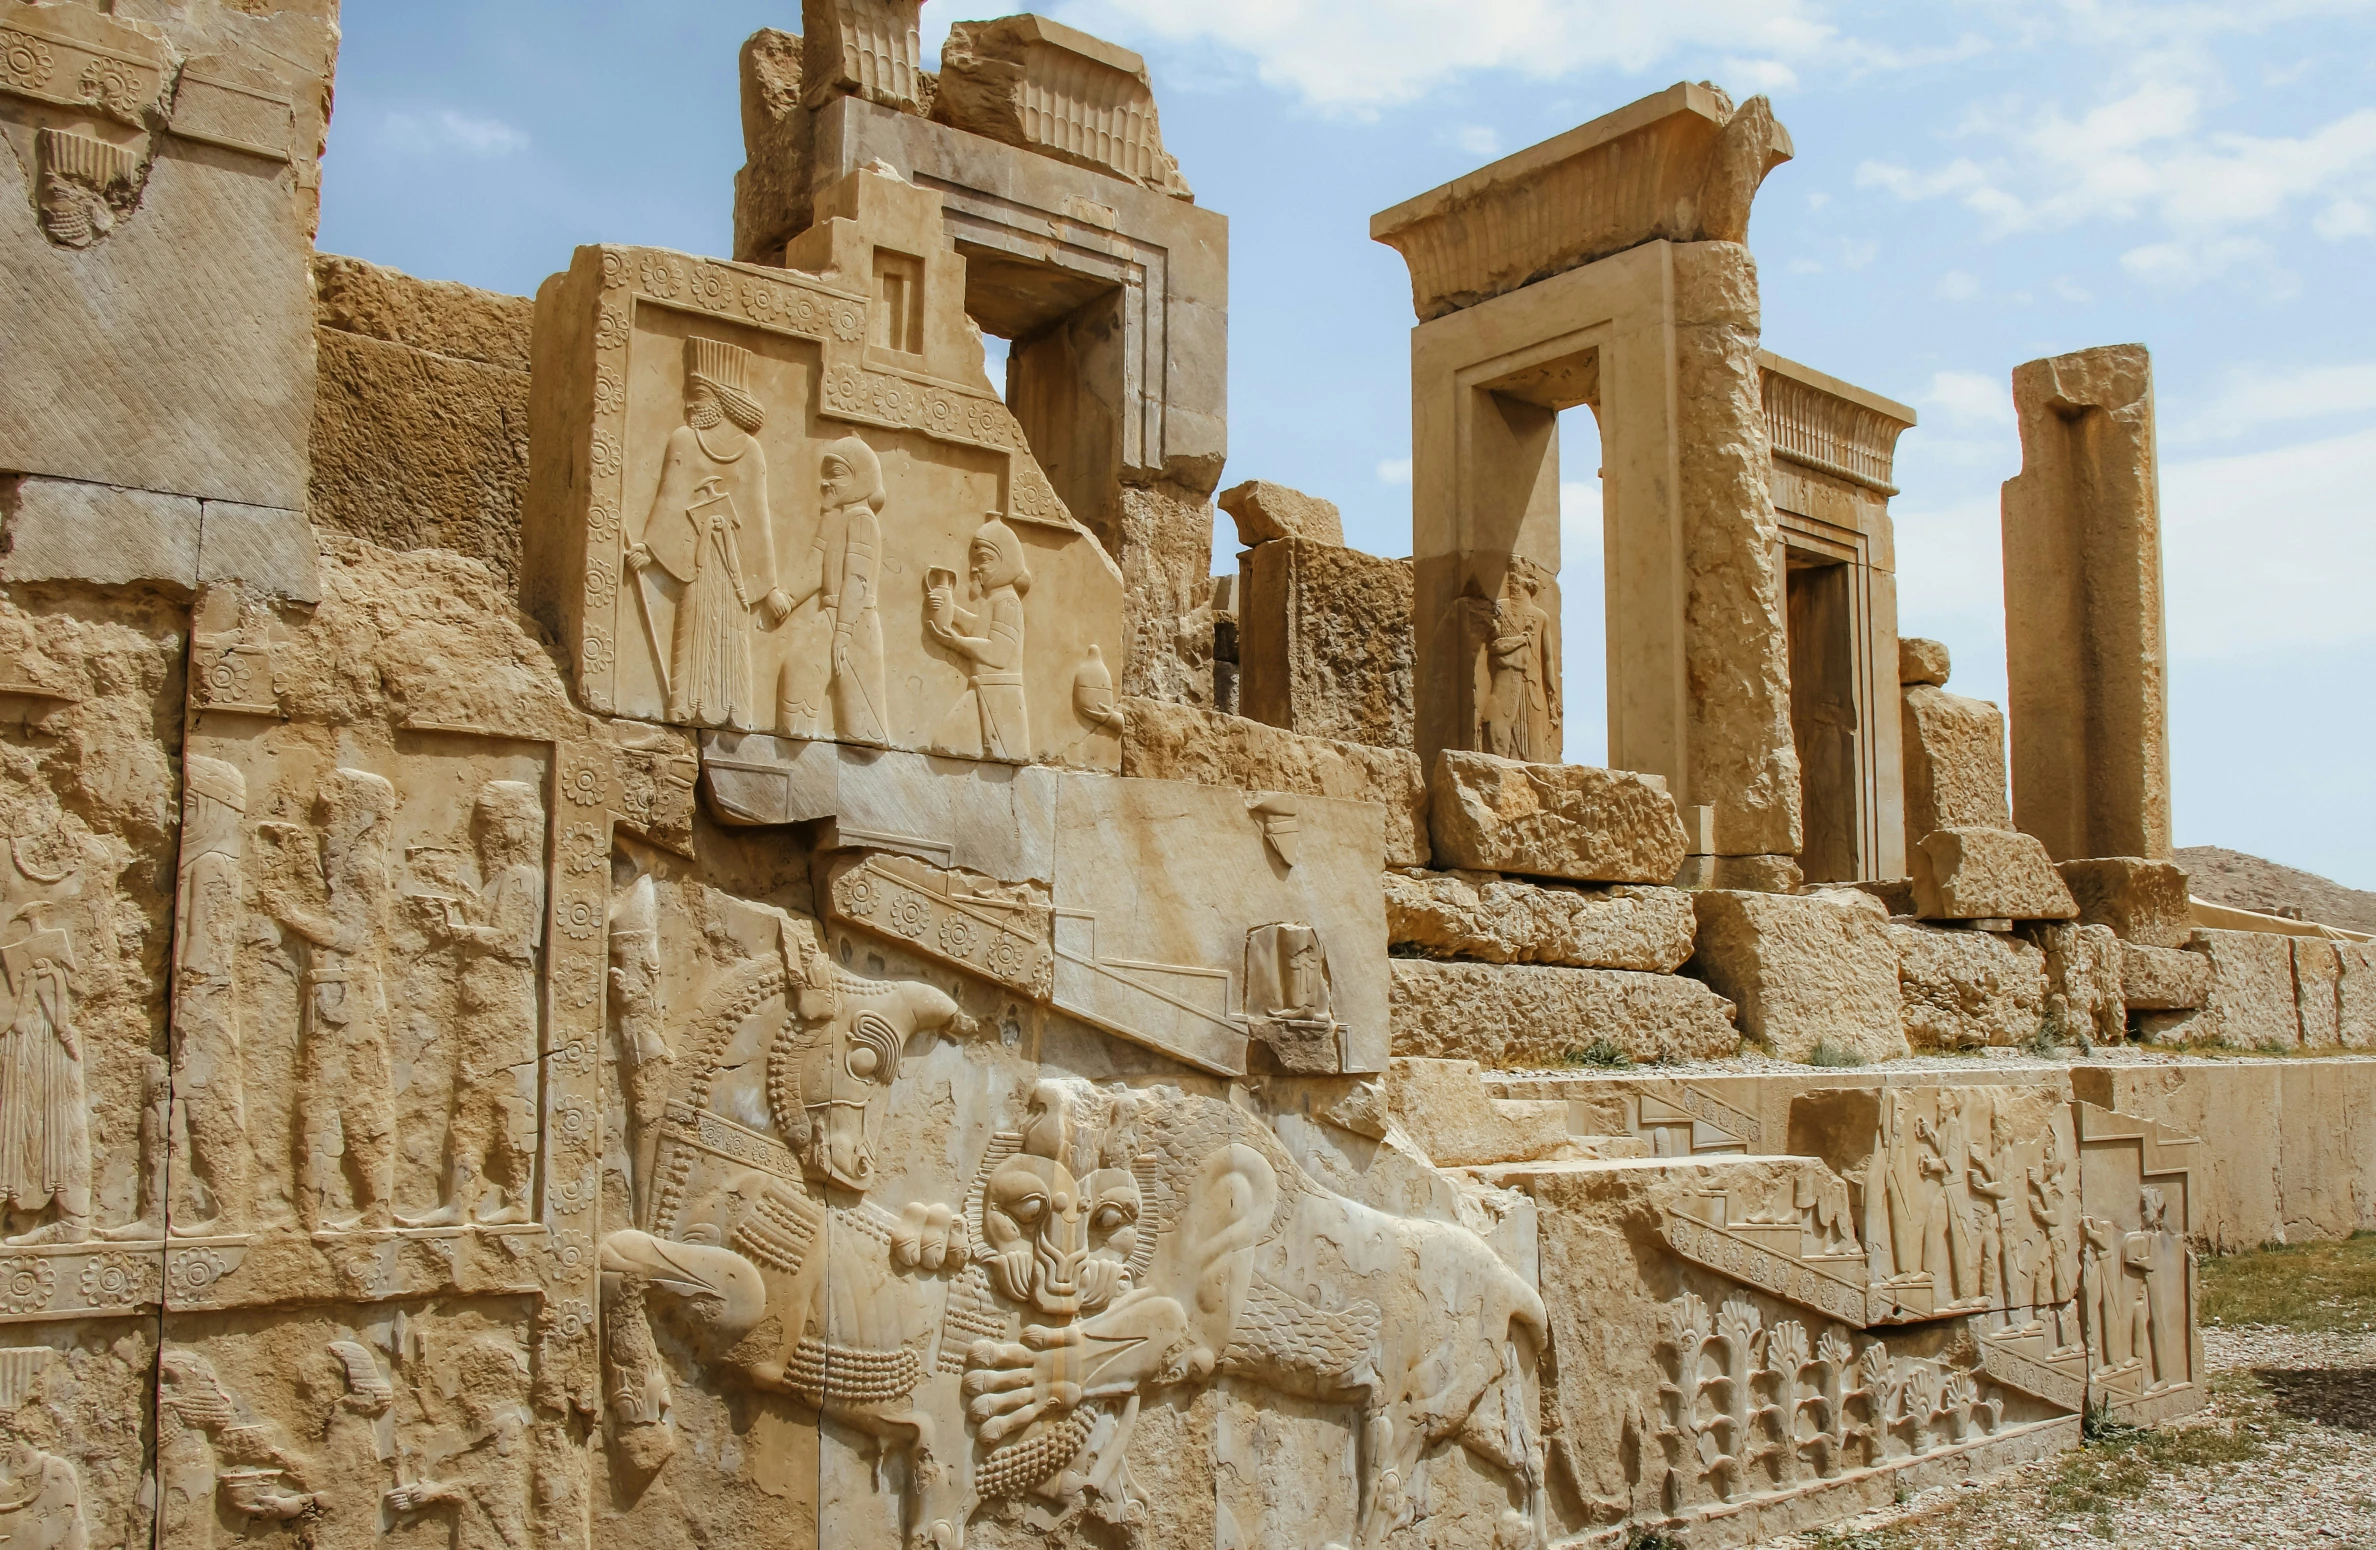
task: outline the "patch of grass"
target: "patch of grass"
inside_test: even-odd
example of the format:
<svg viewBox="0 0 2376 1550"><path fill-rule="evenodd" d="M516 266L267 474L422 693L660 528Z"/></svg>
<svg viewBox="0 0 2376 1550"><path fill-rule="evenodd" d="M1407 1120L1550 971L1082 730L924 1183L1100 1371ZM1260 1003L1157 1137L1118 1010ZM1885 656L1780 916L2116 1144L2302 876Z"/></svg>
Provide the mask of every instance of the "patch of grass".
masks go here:
<svg viewBox="0 0 2376 1550"><path fill-rule="evenodd" d="M1867 1060L1863 1053L1836 1045L1826 1039L1818 1041L1805 1057L1804 1064L1815 1067L1832 1068L1850 1068L1866 1066Z"/></svg>
<svg viewBox="0 0 2376 1550"><path fill-rule="evenodd" d="M2341 1241L2269 1246L2250 1253L2204 1258L2200 1263L2202 1321L2212 1325L2274 1324L2305 1332L2356 1332L2376 1329L2376 1233L2363 1232Z"/></svg>
<svg viewBox="0 0 2376 1550"><path fill-rule="evenodd" d="M2055 1036L2049 1024L2042 1021L2033 1033L2021 1046L2024 1052L2039 1058L2048 1058L2056 1054L2061 1044Z"/></svg>
<svg viewBox="0 0 2376 1550"><path fill-rule="evenodd" d="M1624 1550L1686 1550L1685 1541L1657 1529L1637 1526L1629 1532Z"/></svg>
<svg viewBox="0 0 2376 1550"><path fill-rule="evenodd" d="M1606 1038L1598 1038L1582 1048L1569 1050L1565 1057L1566 1063L1572 1066L1612 1069L1622 1069L1634 1065L1633 1059L1623 1047Z"/></svg>
<svg viewBox="0 0 2376 1550"><path fill-rule="evenodd" d="M2085 1445L2064 1455L2041 1503L2057 1516L2094 1519L2094 1537L2111 1538L2111 1514L2119 1505L2142 1497L2157 1477L2214 1465L2247 1462L2264 1452L2264 1442L2240 1421L2196 1424L2159 1429L2138 1428L2092 1413L2084 1423Z"/></svg>

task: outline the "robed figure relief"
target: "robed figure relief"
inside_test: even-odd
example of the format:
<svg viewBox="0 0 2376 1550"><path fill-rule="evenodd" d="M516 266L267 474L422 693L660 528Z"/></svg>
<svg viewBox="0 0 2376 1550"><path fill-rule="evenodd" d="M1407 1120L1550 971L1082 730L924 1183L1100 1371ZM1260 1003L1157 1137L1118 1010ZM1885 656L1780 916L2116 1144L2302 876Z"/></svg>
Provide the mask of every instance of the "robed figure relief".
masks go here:
<svg viewBox="0 0 2376 1550"><path fill-rule="evenodd" d="M721 341L694 337L686 339L685 423L669 435L657 493L639 541L625 554L655 658L662 658L643 575L654 564L683 587L663 671L670 719L688 723L749 728L759 725L751 649L754 614L769 628L781 623L793 606L777 583L764 451L755 437L765 422L764 408L748 393L749 351Z"/></svg>
<svg viewBox="0 0 2376 1550"><path fill-rule="evenodd" d="M939 568L927 573L926 628L934 639L964 660L969 686L947 715L934 744L936 751L1014 762L1028 761L1032 746L1026 711L1023 665L1025 619L1023 597L1031 582L1020 537L994 514L979 527L969 545L969 569L973 598L983 605L979 614L955 606L955 574Z"/></svg>
<svg viewBox="0 0 2376 1550"><path fill-rule="evenodd" d="M812 555L816 585L793 602L794 607L815 595L831 626L830 690L835 736L841 741L879 746L888 742L886 666L878 603L884 552L881 514L887 495L878 456L861 438L836 439L823 449L819 467L821 519Z"/></svg>
<svg viewBox="0 0 2376 1550"><path fill-rule="evenodd" d="M14 1014L0 1037L0 1195L13 1243L80 1242L89 1236L90 1157L82 1043L73 1025L71 979L76 965L68 932L47 923L47 902L25 904L16 936L0 945L0 962Z"/></svg>
<svg viewBox="0 0 2376 1550"><path fill-rule="evenodd" d="M1559 653L1555 622L1536 600L1543 582L1531 572L1514 569L1490 609L1486 633L1487 696L1480 720L1480 739L1485 751L1501 757L1540 762L1554 759L1560 718Z"/></svg>

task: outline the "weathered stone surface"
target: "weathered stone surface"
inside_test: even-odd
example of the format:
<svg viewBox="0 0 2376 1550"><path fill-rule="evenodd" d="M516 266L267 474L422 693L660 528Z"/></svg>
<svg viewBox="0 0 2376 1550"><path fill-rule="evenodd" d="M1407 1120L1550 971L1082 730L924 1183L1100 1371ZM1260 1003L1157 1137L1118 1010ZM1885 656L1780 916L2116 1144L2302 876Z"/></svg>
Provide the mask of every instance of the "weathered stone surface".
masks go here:
<svg viewBox="0 0 2376 1550"><path fill-rule="evenodd" d="M2076 904L2037 840L2022 832L1989 828L1964 828L1934 831L1910 849L1918 914L1927 919L2068 919L2076 915Z"/></svg>
<svg viewBox="0 0 2376 1550"><path fill-rule="evenodd" d="M2023 450L2023 468L2003 489L2004 579L2013 776L2018 821L2057 860L2099 856L2169 857L2171 846L2170 769L2156 441L2150 359L2144 346L2118 344L2030 362L2014 369L2012 385Z"/></svg>
<svg viewBox="0 0 2376 1550"><path fill-rule="evenodd" d="M2038 924L2029 929L2044 952L2047 994L2042 1025L2049 1037L2061 1043L2083 1045L2094 1042L2117 1044L2127 1036L2127 1005L2123 987L2123 950L2125 945L2107 926L2059 922Z"/></svg>
<svg viewBox="0 0 2376 1550"><path fill-rule="evenodd" d="M1422 321L1437 318L1644 243L1662 239L1679 245L1745 242L1751 201L1767 172L1792 156L1791 140L1761 96L1739 105L1712 86L1678 84L1381 212L1371 219L1371 236L1402 253L1411 270L1414 307Z"/></svg>
<svg viewBox="0 0 2376 1550"><path fill-rule="evenodd" d="M2171 948L2184 946L2192 930L2187 875L2171 862L2124 857L2066 861L2057 866L2077 905L2080 921L2107 926L2123 939L2144 946Z"/></svg>
<svg viewBox="0 0 2376 1550"><path fill-rule="evenodd" d="M1900 999L1906 1040L1915 1050L1948 1050L2021 1044L2035 1035L2043 1019L2047 993L2046 957L2038 947L2019 939L1984 931L1951 930L1892 924L1887 931L1897 950Z"/></svg>
<svg viewBox="0 0 2376 1550"><path fill-rule="evenodd" d="M2297 1020L2301 1044L2307 1048L2332 1047L2341 1044L2341 1002L2343 962L2338 943L2312 938L2294 938L2292 944Z"/></svg>
<svg viewBox="0 0 2376 1550"><path fill-rule="evenodd" d="M198 585L230 582L242 584L249 592L309 603L321 600L315 533L302 512L210 501L202 503L198 563Z"/></svg>
<svg viewBox="0 0 2376 1550"><path fill-rule="evenodd" d="M1118 562L1123 572L1126 655L1116 679L1121 693L1189 704L1211 704L1213 637L1210 612L1200 602L1211 582L1213 511L1202 498L1167 483L1148 487L1128 486L1119 490Z"/></svg>
<svg viewBox="0 0 2376 1550"><path fill-rule="evenodd" d="M1341 548L1344 542L1340 510L1335 503L1270 481L1248 480L1220 493L1215 502L1233 518L1241 547L1250 548L1289 537Z"/></svg>
<svg viewBox="0 0 2376 1550"><path fill-rule="evenodd" d="M1673 973L1692 953L1695 919L1690 894L1671 888L1619 886L1593 889L1532 883L1488 873L1389 871L1384 880L1390 947L1398 953L1423 957Z"/></svg>
<svg viewBox="0 0 2376 1550"><path fill-rule="evenodd" d="M2202 953L2122 942L2120 958L2121 985L2124 1003L2132 1011L2171 1011L2200 1009L2209 997L2212 973L2208 957Z"/></svg>
<svg viewBox="0 0 2376 1550"><path fill-rule="evenodd" d="M319 525L391 548L445 548L477 558L498 574L514 578L519 571L522 507L528 476L529 374L324 327L320 332L309 510Z"/></svg>
<svg viewBox="0 0 2376 1550"><path fill-rule="evenodd" d="M1309 735L1387 747L1410 747L1413 733L1412 566L1408 563L1294 537L1260 544L1241 557L1238 623L1240 714Z"/></svg>
<svg viewBox="0 0 2376 1550"><path fill-rule="evenodd" d="M303 507L313 370L307 267L319 141L337 32L318 14L239 15L230 7L164 13L157 22L80 7L12 6L31 68L1 79L20 153L0 158L0 207L24 214L0 226L0 270L12 278L0 318L0 469L284 509ZM80 174L35 156L36 132L69 135L93 163ZM254 121L246 130L220 116L225 107ZM105 191L85 202L77 196L94 179Z"/></svg>
<svg viewBox="0 0 2376 1550"><path fill-rule="evenodd" d="M1588 767L1533 764L1448 748L1438 756L1430 783L1430 832L1436 861L1446 866L1586 881L1664 883L1673 878L1684 857L1684 834L1673 801L1659 781L1633 773Z"/></svg>
<svg viewBox="0 0 2376 1550"><path fill-rule="evenodd" d="M743 262L774 262L790 239L810 223L811 199L810 179L814 118L801 104L803 49L800 35L770 27L753 32L739 50L740 111L747 159L734 178L734 257Z"/></svg>
<svg viewBox="0 0 2376 1550"><path fill-rule="evenodd" d="M2211 964L2211 984L2200 1015L2188 1026L2187 1037L2249 1048L2269 1043L2292 1048L2302 1043L2290 937L2247 931L2199 929L2192 934L2188 950L2202 954Z"/></svg>
<svg viewBox="0 0 2376 1550"><path fill-rule="evenodd" d="M1908 686L1920 685L1943 686L1950 680L1951 656L1946 644L1934 640L1912 637L1901 637L1899 643L1899 676L1901 685Z"/></svg>
<svg viewBox="0 0 2376 1550"><path fill-rule="evenodd" d="M107 586L154 584L186 594L197 585L201 503L187 497L66 480L31 477L0 482L0 519L4 519L8 551L0 563L9 582L79 580Z"/></svg>
<svg viewBox="0 0 2376 1550"><path fill-rule="evenodd" d="M419 279L397 270L350 257L317 253L313 260L315 321L319 327L524 374L530 370L533 306L531 298L483 290L448 281Z"/></svg>
<svg viewBox="0 0 2376 1550"><path fill-rule="evenodd" d="M1909 1047L1902 1014L1897 945L1879 902L1845 893L1808 897L1713 889L1693 895L1698 924L1696 953L1687 970L1739 1006L1741 1031L1784 1059L1804 1060L1820 1043L1876 1061L1907 1053Z"/></svg>
<svg viewBox="0 0 2376 1550"><path fill-rule="evenodd" d="M1105 173L1184 200L1192 196L1175 159L1163 147L1151 84L1143 59L1135 52L1039 16L1029 14L954 25L942 49L938 89L930 112L935 119L976 135Z"/></svg>
<svg viewBox="0 0 2376 1550"><path fill-rule="evenodd" d="M1473 1060L1490 1070L1567 1065L1583 1050L1604 1039L1636 1061L1714 1058L1736 1052L1739 1042L1731 1004L1695 978L1625 971L1398 959L1391 961L1394 1055Z"/></svg>
<svg viewBox="0 0 2376 1550"><path fill-rule="evenodd" d="M2011 828L2006 782L2003 714L1992 704L1917 683L1902 690L1901 740L1908 854L1929 834L1947 828Z"/></svg>
<svg viewBox="0 0 2376 1550"><path fill-rule="evenodd" d="M1568 1134L1568 1104L1553 1100L1503 1099L1493 1097L1484 1085L1476 1061L1397 1057L1392 1062L1385 1084L1392 1115L1433 1163L1446 1168L1583 1155L1583 1148Z"/></svg>
<svg viewBox="0 0 2376 1550"><path fill-rule="evenodd" d="M1377 803L1385 814L1385 862L1391 866L1423 866L1428 862L1427 793L1414 756L1408 752L1299 736L1265 724L1194 707L1144 699L1124 701L1123 774L1235 787L1250 791L1280 791Z"/></svg>
<svg viewBox="0 0 2376 1550"><path fill-rule="evenodd" d="M2341 966L2341 979L2338 992L2338 1032L2340 1040L2347 1047L2358 1049L2376 1047L2376 945L2360 943L2342 943L2337 945Z"/></svg>

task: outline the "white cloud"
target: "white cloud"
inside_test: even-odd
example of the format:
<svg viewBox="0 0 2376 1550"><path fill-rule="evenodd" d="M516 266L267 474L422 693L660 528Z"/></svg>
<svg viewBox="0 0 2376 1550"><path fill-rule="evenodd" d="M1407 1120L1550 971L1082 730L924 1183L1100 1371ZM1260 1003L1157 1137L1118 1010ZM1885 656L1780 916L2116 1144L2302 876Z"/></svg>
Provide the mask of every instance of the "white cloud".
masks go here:
<svg viewBox="0 0 2376 1550"><path fill-rule="evenodd" d="M382 117L377 137L382 146L401 153L424 156L454 153L485 160L505 157L526 149L531 140L526 132L499 119L445 108L424 111L394 110Z"/></svg>
<svg viewBox="0 0 2376 1550"><path fill-rule="evenodd" d="M1409 486L1413 478L1412 458L1405 458L1380 460L1375 466L1375 473L1380 482L1390 485Z"/></svg>
<svg viewBox="0 0 2376 1550"><path fill-rule="evenodd" d="M2172 440L2214 439L2243 434L2266 425L2316 419L2328 416L2376 413L2376 361L2286 369L2249 365L2231 369L2219 395L2181 425Z"/></svg>
<svg viewBox="0 0 2376 1550"><path fill-rule="evenodd" d="M1638 74L1688 50L1722 49L1731 78L1755 88L1795 82L1794 67L1835 49L1839 37L1810 0L1673 0L1657 6L1622 0L1204 0L1192 6L1173 0L1071 0L1057 9L1061 19L1097 33L1139 42L1198 43L1249 56L1258 79L1325 110L1361 113L1412 101L1473 70L1508 69L1541 81L1598 68Z"/></svg>
<svg viewBox="0 0 2376 1550"><path fill-rule="evenodd" d="M2376 428L2330 439L2252 454L2164 463L2161 475L2168 636L2174 657L2218 658L2276 650L2326 647L2376 637L2376 612L2367 608L2365 580L2376 562Z"/></svg>
<svg viewBox="0 0 2376 1550"><path fill-rule="evenodd" d="M2015 418L2008 381L1972 372L1943 371L1936 373L1920 402L1941 411L1952 424L2010 428Z"/></svg>
<svg viewBox="0 0 2376 1550"><path fill-rule="evenodd" d="M1958 135L1996 144L1990 155L1961 154L1929 170L1874 159L1857 168L1857 186L1883 189L1909 201L1952 199L1977 214L1990 237L2057 230L2092 221L2158 221L2164 239L2139 245L2123 259L2132 274L2158 284L2188 286L2235 271L2270 275L2266 246L2231 233L2281 224L2298 205L2317 203L2316 230L2333 239L2376 231L2360 195L2376 196L2376 109L2361 108L2297 136L2245 135L2205 123L2215 73L2190 51L2178 50L2142 57L2131 85L2072 119L2059 104L2026 104L2018 99L1976 104L1966 114Z"/></svg>
<svg viewBox="0 0 2376 1550"><path fill-rule="evenodd" d="M2092 304L2095 299L2094 295L2069 276L2058 276L2050 284L2050 288L2059 299L2078 305Z"/></svg>
<svg viewBox="0 0 2376 1550"><path fill-rule="evenodd" d="M1500 136L1493 126L1471 124L1454 127L1445 138L1458 149L1480 158L1493 158L1499 154L1501 146Z"/></svg>
<svg viewBox="0 0 2376 1550"><path fill-rule="evenodd" d="M1977 278L1963 270L1952 270L1942 275L1937 286L1937 294L1944 299L1952 301L1966 301L1977 295L1980 288Z"/></svg>

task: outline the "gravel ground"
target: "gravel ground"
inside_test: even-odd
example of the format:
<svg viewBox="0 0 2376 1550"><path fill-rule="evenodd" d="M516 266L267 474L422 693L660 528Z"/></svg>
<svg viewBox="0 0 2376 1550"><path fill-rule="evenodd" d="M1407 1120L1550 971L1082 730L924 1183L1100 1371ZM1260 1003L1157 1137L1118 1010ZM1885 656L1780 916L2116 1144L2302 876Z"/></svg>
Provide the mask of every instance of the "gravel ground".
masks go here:
<svg viewBox="0 0 2376 1550"><path fill-rule="evenodd" d="M1765 1550L2030 1550L2103 1543L2143 1550L2193 1550L2197 1547L2298 1546L2376 1550L2376 1334L2317 1334L2249 1326L2204 1331L2212 1403L2201 1415L2171 1429L2019 1467L1989 1480L1927 1491L1888 1512L1842 1523L1825 1532L1769 1541Z"/></svg>

